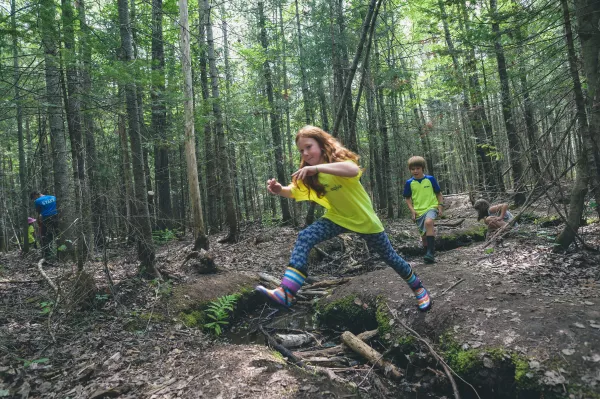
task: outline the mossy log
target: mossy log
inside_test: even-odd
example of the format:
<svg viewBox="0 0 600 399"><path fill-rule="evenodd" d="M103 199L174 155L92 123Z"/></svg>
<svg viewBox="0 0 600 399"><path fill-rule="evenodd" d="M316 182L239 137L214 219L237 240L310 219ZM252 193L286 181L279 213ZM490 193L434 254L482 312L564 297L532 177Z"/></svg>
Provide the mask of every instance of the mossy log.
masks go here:
<svg viewBox="0 0 600 399"><path fill-rule="evenodd" d="M467 228L455 229L440 229L436 235L435 246L437 251L450 250L469 245L475 242L481 242L485 241L487 227L481 223ZM410 244L396 247L397 251L407 255L421 255L424 251L422 246L416 239Z"/></svg>

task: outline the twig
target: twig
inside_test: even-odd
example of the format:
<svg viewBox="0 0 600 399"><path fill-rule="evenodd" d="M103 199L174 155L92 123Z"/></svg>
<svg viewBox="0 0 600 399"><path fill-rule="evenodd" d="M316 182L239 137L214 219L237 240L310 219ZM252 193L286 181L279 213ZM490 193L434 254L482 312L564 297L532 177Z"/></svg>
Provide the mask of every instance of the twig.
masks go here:
<svg viewBox="0 0 600 399"><path fill-rule="evenodd" d="M396 321L397 321L409 332L420 341L424 343L427 347L432 355L441 363L451 383L454 393L455 399L460 399L460 395L457 387L456 382L452 376L453 374L470 387L472 388L478 398L481 399L476 389L471 384L466 381L450 368L440 355L432 348L432 346L415 331L409 327L401 320L397 317L387 303L386 305L390 312Z"/></svg>
<svg viewBox="0 0 600 399"><path fill-rule="evenodd" d="M317 252L323 256L328 258L331 259L335 260L336 258L326 252L317 246L314 247L314 248Z"/></svg>
<svg viewBox="0 0 600 399"><path fill-rule="evenodd" d="M465 280L462 278L461 278L451 286L443 291L438 297L438 298L442 296L453 288Z"/></svg>
<svg viewBox="0 0 600 399"><path fill-rule="evenodd" d="M54 312L54 309L57 307L60 300L60 291L58 287L48 276L43 269L42 265L46 259L43 258L38 261L37 267L39 271L49 284L54 290L56 294L55 302L51 309L50 313L49 313L47 321L49 333L54 343L56 343L56 338L52 330L51 325L51 318Z"/></svg>

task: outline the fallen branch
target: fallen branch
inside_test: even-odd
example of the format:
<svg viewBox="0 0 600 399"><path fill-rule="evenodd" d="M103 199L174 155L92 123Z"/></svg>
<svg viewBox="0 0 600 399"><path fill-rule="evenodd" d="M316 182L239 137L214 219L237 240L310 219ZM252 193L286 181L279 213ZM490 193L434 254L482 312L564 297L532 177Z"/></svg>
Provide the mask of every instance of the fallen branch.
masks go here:
<svg viewBox="0 0 600 399"><path fill-rule="evenodd" d="M320 254L325 257L330 259L335 260L336 258L326 252L317 246L315 246L314 249Z"/></svg>
<svg viewBox="0 0 600 399"><path fill-rule="evenodd" d="M40 279L38 280L10 280L0 281L0 284L30 284L39 283L48 280Z"/></svg>
<svg viewBox="0 0 600 399"><path fill-rule="evenodd" d="M300 352L294 352L294 355L302 359L313 357L323 357L340 355L349 350L349 348L345 344L341 344L333 347L316 350ZM378 330L376 329L374 330L366 331L357 335L357 339L358 338L363 341L367 341L378 335Z"/></svg>
<svg viewBox="0 0 600 399"><path fill-rule="evenodd" d="M441 363L449 379L452 386L454 395L456 399L460 399L460 396L456 382L452 376L453 374L466 384L472 388L478 398L481 399L476 389L471 384L466 381L450 368L441 356L434 350L432 346L415 331L406 325L403 321L398 318L393 310L386 304L390 312L396 321L397 321L410 333L417 339L425 344L432 355L436 359Z"/></svg>
<svg viewBox="0 0 600 399"><path fill-rule="evenodd" d="M56 343L56 339L54 334L52 330L51 322L51 318L55 310L58 305L61 298L60 295L60 291L58 287L48 276L43 269L42 265L46 259L43 258L38 261L37 267L40 273L54 290L56 294L56 297L54 303L48 316L47 322L48 326L49 333L54 343Z"/></svg>
<svg viewBox="0 0 600 399"><path fill-rule="evenodd" d="M451 286L443 291L439 296L437 296L438 298L442 296L449 291L462 282L465 281L463 278L461 278Z"/></svg>
<svg viewBox="0 0 600 399"><path fill-rule="evenodd" d="M403 375L401 371L396 368L392 363L382 359L383 355L365 343L349 331L345 331L341 337L342 341L351 349L365 358L372 364L383 370L385 375L390 375L396 379L400 379Z"/></svg>
<svg viewBox="0 0 600 399"><path fill-rule="evenodd" d="M42 260L41 258L37 264L38 271L40 272L40 273L48 283L54 290L57 294L58 292L58 288L55 283L51 280L43 269L42 266L45 260L43 257Z"/></svg>
<svg viewBox="0 0 600 399"><path fill-rule="evenodd" d="M300 367L304 367L303 361L298 358L289 350L279 343L265 331L262 325L258 326L260 332L264 335L267 340L268 344L274 349L280 352L283 356L288 358L290 362Z"/></svg>
<svg viewBox="0 0 600 399"><path fill-rule="evenodd" d="M268 274L263 272L259 272L258 275L260 279L264 281L272 284L276 287L280 286L281 280L274 277Z"/></svg>
<svg viewBox="0 0 600 399"><path fill-rule="evenodd" d="M350 281L352 279L348 278L343 278L339 279L331 280L326 280L320 281L310 285L305 286L310 289L321 288L326 288L339 285L344 284Z"/></svg>

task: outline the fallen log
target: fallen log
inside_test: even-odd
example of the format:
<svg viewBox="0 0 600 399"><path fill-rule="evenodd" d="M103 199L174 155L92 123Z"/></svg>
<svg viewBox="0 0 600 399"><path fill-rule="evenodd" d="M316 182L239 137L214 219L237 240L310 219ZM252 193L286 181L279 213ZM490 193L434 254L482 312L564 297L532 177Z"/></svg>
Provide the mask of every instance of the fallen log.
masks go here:
<svg viewBox="0 0 600 399"><path fill-rule="evenodd" d="M340 367L347 366L347 360L344 358L336 356L337 357L314 357L303 359L304 362L309 363L313 365L316 365L328 367Z"/></svg>
<svg viewBox="0 0 600 399"><path fill-rule="evenodd" d="M329 292L325 290L299 290L298 292L303 295L316 296L323 296L329 294Z"/></svg>
<svg viewBox="0 0 600 399"><path fill-rule="evenodd" d="M314 338L309 334L305 333L303 334L275 334L274 336L280 344L288 348L300 347L310 342Z"/></svg>
<svg viewBox="0 0 600 399"><path fill-rule="evenodd" d="M350 349L344 344L341 344L336 346L322 349L318 350L307 351L301 352L294 352L294 355L302 359L336 356L344 353ZM378 330L376 329L374 330L366 331L357 335L357 339L358 338L363 341L367 341L378 335Z"/></svg>
<svg viewBox="0 0 600 399"><path fill-rule="evenodd" d="M403 373L399 370L391 363L383 359L383 355L365 343L349 331L345 331L341 337L342 341L351 349L365 358L370 363L382 370L383 370L384 374L390 376L395 379L399 379L402 377Z"/></svg>

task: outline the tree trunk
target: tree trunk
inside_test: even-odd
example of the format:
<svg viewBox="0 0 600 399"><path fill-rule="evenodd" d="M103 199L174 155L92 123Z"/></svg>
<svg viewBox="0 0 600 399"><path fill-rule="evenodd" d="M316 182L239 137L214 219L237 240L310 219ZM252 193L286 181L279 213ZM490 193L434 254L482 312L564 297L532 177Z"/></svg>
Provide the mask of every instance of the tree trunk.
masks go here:
<svg viewBox="0 0 600 399"><path fill-rule="evenodd" d="M217 180L218 175L217 171L215 147L213 137L212 123L210 121L210 97L207 67L206 21L208 21L208 13L204 9L204 0L198 0L199 16L199 36L200 54L199 58L200 68L200 79L203 103L202 104L202 114L205 120L203 124L204 128L204 150L207 192L207 203L206 205L208 218L207 220L208 224L207 229L210 232L218 231L219 227L218 213L217 209L218 201L218 197L216 194L218 185Z"/></svg>
<svg viewBox="0 0 600 399"><path fill-rule="evenodd" d="M102 207L101 202L101 198L98 194L99 188L99 184L97 175L98 163L90 98L92 92L90 70L91 72L92 54L91 47L89 43L90 37L90 30L86 20L86 13L85 0L79 0L77 3L80 28L79 41L81 48L81 68L80 72L81 86L81 113L82 125L85 142L85 162L89 194L89 204L95 203L98 207L92 214L87 229L91 228L92 241L88 245L88 250L93 251L94 244L104 242L105 217L108 209Z"/></svg>
<svg viewBox="0 0 600 399"><path fill-rule="evenodd" d="M517 205L521 205L525 202L526 196L526 191L525 182L523 178L523 169L521 161L521 147L518 135L514 126L508 74L503 46L501 42L501 37L498 13L497 10L497 0L490 0L490 8L492 20L492 30L494 34L494 45L498 66L498 71L501 89L501 95L502 113L509 144L509 154L515 194L514 200Z"/></svg>
<svg viewBox="0 0 600 399"><path fill-rule="evenodd" d="M311 124L314 118L312 114L312 107L311 107L307 80L306 75L305 64L306 60L304 56L304 52L302 42L301 26L300 24L299 13L298 0L295 0L295 16L297 29L298 51L298 63L300 70L301 90L302 88L303 103L305 114L305 124Z"/></svg>
<svg viewBox="0 0 600 399"><path fill-rule="evenodd" d="M210 20L210 6L208 0L204 0L203 5L204 17L207 40L208 57L211 81L212 103L215 122L215 132L219 149L221 186L225 203L226 215L226 220L229 230L228 235L220 242L237 242L239 237L237 216L234 201L233 189L231 182L230 164L229 160L223 123L223 117L221 109L221 101L219 91L219 86L215 55L212 26Z"/></svg>
<svg viewBox="0 0 600 399"><path fill-rule="evenodd" d="M485 123L482 119L482 115L471 108L469 97L469 88L458 59L448 24L448 17L443 0L438 0L438 5L440 9L444 30L446 43L453 62L455 73L459 80L463 93L463 107L469 119L470 125L475 136L476 150L478 156L477 160L479 167L481 173L478 174L479 178L479 184L489 196L498 191L498 187L489 154L490 148L485 133Z"/></svg>
<svg viewBox="0 0 600 399"><path fill-rule="evenodd" d="M59 64L57 60L57 52L58 34L55 27L56 8L53 0L40 0L40 26L45 59L46 101L50 132L55 194L60 215L59 222L59 228L61 232L61 241L68 240L71 236L70 228L75 214L72 210L71 193L71 184L69 176L67 160L68 159L63 117L62 116L62 97L61 93Z"/></svg>
<svg viewBox="0 0 600 399"><path fill-rule="evenodd" d="M139 114L135 82L131 80L135 75L135 71L129 71L133 75L125 85L129 132L132 154L132 159L136 202L134 208L135 231L138 248L138 257L141 262L140 267L140 272L143 276L160 278L160 274L155 266L155 255L152 238L152 234L148 204L148 199L143 157L142 143L139 122ZM118 0L118 7L122 53L125 62L132 70L134 61L132 39L129 17L127 0Z"/></svg>
<svg viewBox="0 0 600 399"><path fill-rule="evenodd" d="M158 207L157 218L157 229L162 230L171 228L173 215L171 196L171 188L169 164L169 148L166 134L167 128L167 114L164 96L165 90L165 75L164 68L165 64L164 51L162 18L163 18L162 0L152 0L152 56L153 86L151 90L152 112L151 124L152 136L155 141L154 151L155 161L155 181Z"/></svg>
<svg viewBox="0 0 600 399"><path fill-rule="evenodd" d="M23 241L22 251L26 254L29 250L27 212L29 206L27 176L27 166L25 158L24 140L23 133L23 120L20 93L20 76L17 32L16 17L16 9L15 0L11 0L11 17L13 62L14 72L14 86L16 110L19 166L19 183L20 187L19 196L20 203L17 221L17 225L22 233Z"/></svg>
<svg viewBox="0 0 600 399"><path fill-rule="evenodd" d="M196 154L195 150L196 146L194 130L194 115L191 62L190 51L190 42L187 0L179 0L180 26L180 41L182 61L184 103L184 113L185 147L188 183L190 194L190 199L193 221L192 231L195 241L194 250L198 250L202 248L208 251L209 243L204 230L204 226L198 177Z"/></svg>
<svg viewBox="0 0 600 399"><path fill-rule="evenodd" d="M276 173L278 181L283 185L288 184L284 168L284 163L282 147L282 141L280 129L280 120L279 113L276 106L273 91L273 85L268 54L268 44L265 23L265 18L263 8L263 2L259 1L258 6L259 18L260 38L262 46L266 56L265 62L263 64L263 71L265 79L266 91L270 109L269 113L275 160ZM280 203L282 211L282 222L285 224L291 224L291 216L289 208L289 203L288 198L280 197Z"/></svg>
<svg viewBox="0 0 600 399"><path fill-rule="evenodd" d="M120 115L118 117L118 128L120 141L121 159L121 167L123 176L124 198L124 203L126 219L126 227L125 232L128 243L133 238L131 235L131 226L134 222L132 217L134 202L134 194L130 159L129 152L129 146L127 140L127 135L124 116Z"/></svg>
<svg viewBox="0 0 600 399"><path fill-rule="evenodd" d="M91 216L91 200L87 178L85 149L82 134L81 105L81 90L77 67L77 55L75 51L74 16L73 8L70 0L62 0L63 35L65 46L66 69L67 79L67 94L66 98L68 123L71 145L72 161L74 174L76 211L79 219L74 227L77 233L78 269L82 272L84 261L87 257L89 250L89 244L93 243Z"/></svg>
<svg viewBox="0 0 600 399"><path fill-rule="evenodd" d="M370 0L369 9L363 23L361 36L359 41L354 59L345 83L343 91L336 114L336 118L334 122L333 135L335 136L343 116L351 116L353 111L352 108L352 101L350 101L350 109L348 109L347 103L350 98L352 84L357 67L360 60L367 34L370 24L377 22L372 19L374 13L377 0ZM350 125L350 131L345 144L347 148L355 152L358 152L358 140L355 132ZM348 118L351 122L353 117Z"/></svg>
<svg viewBox="0 0 600 399"><path fill-rule="evenodd" d="M563 18L565 26L565 37L567 46L569 69L573 85L579 130L579 135L583 144L578 155L576 181L571 193L567 223L565 227L555 241L565 249L574 241L583 214L585 199L588 189L588 183L591 181L590 176L593 172L589 166L594 164L593 147L590 137L590 133L585 106L585 101L577 67L577 59L574 45L567 0L561 0L563 12Z"/></svg>
<svg viewBox="0 0 600 399"><path fill-rule="evenodd" d="M596 211L600 216L600 29L600 2L593 0L575 0L576 6L583 60L583 67L587 79L587 97L589 112L589 127L584 144L587 153L592 189L596 203Z"/></svg>

